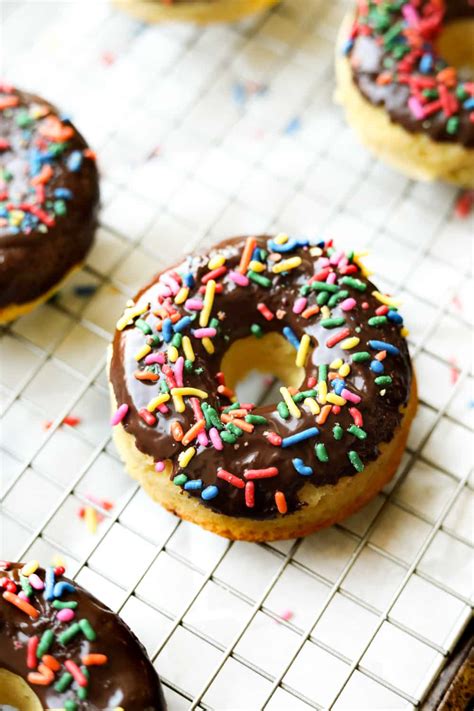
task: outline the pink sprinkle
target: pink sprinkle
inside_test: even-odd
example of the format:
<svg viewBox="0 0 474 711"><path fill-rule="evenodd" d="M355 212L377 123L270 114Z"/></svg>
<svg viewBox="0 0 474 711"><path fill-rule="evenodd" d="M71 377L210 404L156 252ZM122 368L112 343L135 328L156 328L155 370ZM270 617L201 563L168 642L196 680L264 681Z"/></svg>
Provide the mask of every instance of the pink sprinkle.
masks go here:
<svg viewBox="0 0 474 711"><path fill-rule="evenodd" d="M215 328L207 327L209 328L202 328L196 329L193 331L193 335L197 338L212 338L217 335L216 334L217 332Z"/></svg>
<svg viewBox="0 0 474 711"><path fill-rule="evenodd" d="M416 119L420 120L424 118L424 110L422 105L419 100L415 96L411 96L408 101L408 105L410 110Z"/></svg>
<svg viewBox="0 0 474 711"><path fill-rule="evenodd" d="M164 365L165 361L165 357L164 353L153 353L148 355L147 355L145 359L145 365L158 364Z"/></svg>
<svg viewBox="0 0 474 711"><path fill-rule="evenodd" d="M240 286L244 287L248 286L249 282L249 279L244 275L238 272L232 271L230 271L229 274L230 279L235 283Z"/></svg>
<svg viewBox="0 0 474 711"><path fill-rule="evenodd" d="M217 428L213 427L209 430L209 435L212 443L216 450L222 450L223 448L223 444L218 431Z"/></svg>
<svg viewBox="0 0 474 711"><path fill-rule="evenodd" d="M328 276L326 280L326 282L330 284L334 284L336 281L336 274L335 272L331 272Z"/></svg>
<svg viewBox="0 0 474 711"><path fill-rule="evenodd" d="M155 463L155 471L159 473L163 472L165 468L165 464L164 462L160 460Z"/></svg>
<svg viewBox="0 0 474 711"><path fill-rule="evenodd" d="M343 268L347 266L349 262L348 258L345 256L340 260L338 265L339 269Z"/></svg>
<svg viewBox="0 0 474 711"><path fill-rule="evenodd" d="M59 610L56 616L59 621L64 622L68 622L75 618L75 613L73 609L67 608L66 608Z"/></svg>
<svg viewBox="0 0 474 711"><path fill-rule="evenodd" d="M191 310L198 311L202 310L203 306L203 301L199 299L195 298L187 299L184 305L187 310Z"/></svg>
<svg viewBox="0 0 474 711"><path fill-rule="evenodd" d="M280 615L281 619L288 621L292 619L294 615L294 614L291 610L287 609L289 610L284 610Z"/></svg>
<svg viewBox="0 0 474 711"><path fill-rule="evenodd" d="M172 293L169 287L168 288L165 284L159 283L156 286L157 295L163 297L168 297L172 295Z"/></svg>
<svg viewBox="0 0 474 711"><path fill-rule="evenodd" d="M158 408L158 411L162 414L167 414L169 411L169 409L166 404L162 403Z"/></svg>
<svg viewBox="0 0 474 711"><path fill-rule="evenodd" d="M329 260L331 265L338 265L338 264L343 257L344 255L342 251L334 253Z"/></svg>
<svg viewBox="0 0 474 711"><path fill-rule="evenodd" d="M175 295L179 292L180 286L178 282L169 274L164 273L160 278L160 282L166 284L171 290L171 294Z"/></svg>
<svg viewBox="0 0 474 711"><path fill-rule="evenodd" d="M293 308L293 313L298 314L299 314L305 309L307 302L307 298L305 297L299 297L295 302Z"/></svg>
<svg viewBox="0 0 474 711"><path fill-rule="evenodd" d="M202 431L197 435L197 439L200 445L206 447L209 445L209 439L206 432Z"/></svg>
<svg viewBox="0 0 474 711"><path fill-rule="evenodd" d="M40 577L35 573L32 573L28 578L28 580L31 586L36 590L43 590L44 588L44 584Z"/></svg>
<svg viewBox="0 0 474 711"><path fill-rule="evenodd" d="M178 387L183 387L183 382L184 360L184 356L179 356L175 363L174 374L176 382Z"/></svg>
<svg viewBox="0 0 474 711"><path fill-rule="evenodd" d="M29 597L23 590L18 593L18 597L25 601L29 601Z"/></svg>
<svg viewBox="0 0 474 711"><path fill-rule="evenodd" d="M354 298L350 297L341 302L340 307L343 311L349 311L353 309L356 305L357 302Z"/></svg>
<svg viewBox="0 0 474 711"><path fill-rule="evenodd" d="M124 403L124 404L120 405L114 414L111 419L111 425L114 426L118 425L125 417L128 412L129 408L128 404Z"/></svg>
<svg viewBox="0 0 474 711"><path fill-rule="evenodd" d="M341 396L346 400L351 402L355 404L357 404L361 401L361 397L345 388L343 388L341 392Z"/></svg>
<svg viewBox="0 0 474 711"><path fill-rule="evenodd" d="M405 19L410 26L417 26L419 22L419 16L417 12L413 6L407 3L405 3L402 9L402 13Z"/></svg>
<svg viewBox="0 0 474 711"><path fill-rule="evenodd" d="M318 260L317 265L318 269L322 269L326 267L330 266L330 260L326 257L322 257Z"/></svg>

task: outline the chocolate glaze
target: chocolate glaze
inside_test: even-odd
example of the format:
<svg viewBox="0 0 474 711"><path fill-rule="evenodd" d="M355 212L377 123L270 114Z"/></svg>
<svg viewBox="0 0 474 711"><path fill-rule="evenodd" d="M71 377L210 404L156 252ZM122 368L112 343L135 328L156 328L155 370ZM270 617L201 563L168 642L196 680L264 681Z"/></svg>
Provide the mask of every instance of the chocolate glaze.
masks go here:
<svg viewBox="0 0 474 711"><path fill-rule="evenodd" d="M65 150L49 163L53 171L52 178L45 184L45 201L40 207L52 213L46 206L56 199L54 193L57 188L64 188L72 192L71 198L66 201L66 215L55 215L55 224L44 231L45 224L31 230L15 229L5 220L0 221L0 307L27 302L37 298L58 283L73 266L81 262L91 245L96 224L96 215L99 197L98 174L95 161L86 154L78 171L72 171L68 166L68 160L74 151L82 152L88 148L86 141L70 122L64 121L63 126L72 126L73 134L68 140ZM0 151L0 167L9 171L13 178L3 184L0 176L0 193L5 189L8 195L2 204L15 207L25 202L36 202L30 186L29 161L30 150L41 142L42 150L47 150L50 143L40 136L40 130L46 119L59 116L56 108L37 96L2 85L0 91L3 96L16 96L20 100L17 106L0 110L0 138L8 141L9 147ZM44 108L44 115L27 128L21 128L17 122L19 113L37 106Z"/></svg>
<svg viewBox="0 0 474 711"><path fill-rule="evenodd" d="M57 610L46 600L42 591L35 591L29 602L40 611L39 617L35 620L4 599L0 597L0 667L18 675L26 680L32 670L27 667L26 660L27 643L29 638L36 635L40 638L46 630L52 630L56 636L78 620L86 618L98 636L95 641L88 641L82 633L77 634L68 644L62 644L56 639L47 651L61 664L71 658L81 668L81 656L98 652L107 655L108 661L105 665L88 667L90 674L87 700L81 701L76 694L77 686L73 682L65 692L57 692L53 686L66 670L64 666L58 671L54 682L47 686L29 684L45 708L63 708L66 700L76 701L78 711L102 711L108 708L122 707L127 711L134 709L142 711L159 711L166 708L159 678L142 645L124 622L107 607L73 581L75 592L62 594L61 601L77 601L76 618L71 622L60 622L57 618ZM8 569L0 574L19 584L22 564L7 564ZM44 580L45 570L39 569L35 572ZM62 575L58 580L70 581Z"/></svg>
<svg viewBox="0 0 474 711"><path fill-rule="evenodd" d="M277 513L274 499L275 491L285 492L289 513L299 507L298 491L309 480L315 487L336 483L341 477L356 474L346 455L351 450L356 450L364 463L376 459L379 453L379 443L390 441L401 419L400 409L408 400L411 383L411 365L406 343L400 332L400 326L390 323L381 328L369 327L367 321L381 305L371 293L376 288L358 272L357 277L369 286L364 293L345 286L358 304L353 310L345 313L338 307L332 308L332 317L345 315L347 327L362 340L355 351L366 351L369 338L390 342L399 348L400 355L386 357L385 373L394 379L382 397L368 363L353 363L346 384L363 398L358 406L363 415L367 439L361 440L346 432L340 442L333 439L332 428L338 422L345 430L354 423L346 405L336 417L333 413L321 427L319 437L285 449L271 445L263 433L273 431L283 437L316 425L315 417L301 408L302 418L283 420L273 406L255 408L253 414L263 414L269 422L265 425L256 425L252 434L243 434L234 445L225 445L222 451L198 445L197 453L185 469L189 479L203 479L203 486L218 485L219 495L210 501L200 501L219 513L257 519L274 517ZM318 376L318 365L331 363L336 357L350 363L351 351L343 350L337 345L329 349L323 344L336 331L322 328L320 315L307 319L294 313L292 307L302 285L319 270L317 257L311 256L309 248L300 248L286 256L300 255L302 265L285 275L273 275L270 290L253 283L244 288L237 286L225 274L223 293L216 295L212 315L220 315L221 332L214 338L215 354L209 356L196 339L192 339L196 358L194 365L203 372L185 374L184 385L203 389L209 393L208 403L217 408L230 405L229 400L217 394L215 374L219 372L222 357L235 340L249 336L251 324L259 324L264 332L281 331L284 326L291 326L299 339L307 332L318 344L307 361L306 376ZM131 326L115 334L110 372L110 378L117 402L129 404L129 411L123 422L126 431L134 436L137 449L156 460L173 459L174 474L180 472L176 456L185 448L171 437L171 423L177 419L185 432L194 422L191 406L187 406L183 415L172 410L168 415L158 415L157 425L151 428L136 414L159 392L159 384L139 382L134 376L138 364L133 357L146 341L140 329ZM207 255L195 256L174 268L177 273L184 273L190 268L196 279L196 287L190 291L190 297L198 293L199 281L207 271L208 257L221 252L227 257L226 266L231 270L238 265L245 238L236 238L220 243ZM263 468L277 466L280 476L255 482L255 508L247 509L242 491L215 477L219 467L240 476L248 468ZM155 306L159 275L134 298ZM312 466L315 473L310 478L297 474L291 461L296 456ZM255 309L258 302L264 302L273 313L284 309L283 317L268 321ZM321 442L325 444L329 455L328 464L316 460L314 445ZM154 326L158 319L149 312L141 317ZM266 249L268 237L257 237L258 246ZM309 296L308 304L315 304L315 292ZM155 349L166 351L166 343ZM182 491L184 496L200 494ZM367 310L360 305L368 302Z"/></svg>
<svg viewBox="0 0 474 711"><path fill-rule="evenodd" d="M410 90L407 85L393 81L388 84L377 84L378 75L387 70L383 62L390 57L390 52L384 50L380 39L382 34L376 33L368 36L359 34L355 37L353 46L349 53L354 81L366 99L373 104L384 108L393 122L399 124L411 133L424 133L435 141L459 143L467 147L474 147L474 124L470 119L471 110L465 109L460 101L459 120L459 128L455 136L446 131L447 118L442 110L425 119L416 119L408 105ZM445 0L444 5L444 16L432 38L425 43L425 52L433 51L435 56L438 56L433 46L445 23L451 21L464 18L474 18L474 4L472 0ZM404 19L400 10L391 13L392 26ZM421 75L417 68L412 74L431 77L436 76L436 69ZM419 12L428 4L426 0L421 0Z"/></svg>

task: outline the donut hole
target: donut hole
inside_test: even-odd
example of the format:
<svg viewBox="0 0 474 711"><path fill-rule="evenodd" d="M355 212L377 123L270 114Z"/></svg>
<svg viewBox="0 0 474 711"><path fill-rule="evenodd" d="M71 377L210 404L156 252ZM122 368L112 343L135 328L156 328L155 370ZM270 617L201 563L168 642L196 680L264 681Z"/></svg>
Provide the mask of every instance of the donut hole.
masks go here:
<svg viewBox="0 0 474 711"><path fill-rule="evenodd" d="M474 18L463 18L446 23L436 42L436 48L439 53L448 64L457 68L461 77L465 80L471 79L474 75Z"/></svg>
<svg viewBox="0 0 474 711"><path fill-rule="evenodd" d="M236 392L238 400L245 402L251 401L258 404L269 405L280 399L278 390L281 385L300 388L305 378L305 370L295 365L295 349L280 333L270 332L259 339L252 336L237 340L232 344L224 355L221 362L221 369L224 373L227 385Z"/></svg>
<svg viewBox="0 0 474 711"><path fill-rule="evenodd" d="M23 678L5 669L0 669L0 708L4 711L42 711L43 707L39 699Z"/></svg>

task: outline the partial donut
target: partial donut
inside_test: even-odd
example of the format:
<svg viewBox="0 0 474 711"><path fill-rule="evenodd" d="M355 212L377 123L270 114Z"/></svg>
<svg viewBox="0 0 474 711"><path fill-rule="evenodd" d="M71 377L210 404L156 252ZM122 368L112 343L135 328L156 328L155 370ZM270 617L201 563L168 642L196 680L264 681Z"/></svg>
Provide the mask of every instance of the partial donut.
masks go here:
<svg viewBox="0 0 474 711"><path fill-rule="evenodd" d="M116 5L143 21L148 22L175 21L192 22L202 24L217 22L231 22L239 20L248 15L262 11L274 5L279 0L114 0Z"/></svg>
<svg viewBox="0 0 474 711"><path fill-rule="evenodd" d="M155 500L180 516L231 539L268 540L300 536L343 519L376 494L393 475L399 463L416 406L416 388L404 334L403 320L393 299L375 290L355 253L340 251L330 242L311 245L308 240L284 236L238 238L221 243L207 254L194 255L159 275L130 301L117 324L109 365L115 442L128 470ZM277 376L283 384L277 404L262 407L253 402L238 402L234 387L252 369Z"/></svg>

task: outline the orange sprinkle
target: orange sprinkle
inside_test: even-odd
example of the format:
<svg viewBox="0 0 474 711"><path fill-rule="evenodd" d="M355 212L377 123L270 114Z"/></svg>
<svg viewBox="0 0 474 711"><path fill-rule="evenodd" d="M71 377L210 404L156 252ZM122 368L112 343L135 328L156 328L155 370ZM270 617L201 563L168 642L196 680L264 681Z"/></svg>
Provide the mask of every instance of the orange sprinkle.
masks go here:
<svg viewBox="0 0 474 711"><path fill-rule="evenodd" d="M7 96L3 95L1 96L0 97L0 110L13 107L18 105L20 99L16 96Z"/></svg>
<svg viewBox="0 0 474 711"><path fill-rule="evenodd" d="M240 409L231 410L228 414L231 418L237 417L237 418L241 417L245 417L248 413L248 410L242 408Z"/></svg>
<svg viewBox="0 0 474 711"><path fill-rule="evenodd" d="M186 446L187 445L196 438L199 433L204 429L205 425L205 420L201 419L196 422L184 435L182 438L182 444Z"/></svg>
<svg viewBox="0 0 474 711"><path fill-rule="evenodd" d="M42 660L43 664L54 672L54 671L58 671L61 667L61 664L51 655L43 655Z"/></svg>
<svg viewBox="0 0 474 711"><path fill-rule="evenodd" d="M295 395L299 392L297 388L290 386L287 389L290 394L290 395L294 396Z"/></svg>
<svg viewBox="0 0 474 711"><path fill-rule="evenodd" d="M174 440L178 442L180 442L183 438L184 432L183 434L183 429L181 425L178 421L174 421L171 426L171 432Z"/></svg>
<svg viewBox="0 0 474 711"><path fill-rule="evenodd" d="M32 185L38 185L47 183L53 175L53 169L50 164L44 164L42 167L40 172L34 177L30 181Z"/></svg>
<svg viewBox="0 0 474 711"><path fill-rule="evenodd" d="M81 661L85 666L89 666L102 665L108 663L108 657L104 654L96 653L92 653L83 656Z"/></svg>
<svg viewBox="0 0 474 711"><path fill-rule="evenodd" d="M250 423L248 423L241 419L231 417L230 414L222 414L221 417L222 422L226 423L232 422L236 426L248 433L254 432L254 426Z"/></svg>
<svg viewBox="0 0 474 711"><path fill-rule="evenodd" d="M72 127L67 125L63 125L59 118L52 116L48 116L39 128L39 133L44 137L54 142L62 143L72 138L74 134L74 131Z"/></svg>
<svg viewBox="0 0 474 711"><path fill-rule="evenodd" d="M382 361L386 358L387 354L387 351L383 350L376 354L375 357L376 360Z"/></svg>
<svg viewBox="0 0 474 711"><path fill-rule="evenodd" d="M283 492L279 491L275 491L275 502L278 510L280 514L284 514L287 513L287 503L286 498Z"/></svg>
<svg viewBox="0 0 474 711"><path fill-rule="evenodd" d="M27 677L28 681L33 684L40 685L49 685L54 679L54 672L49 667L44 664L40 664L38 668L38 672L30 672Z"/></svg>
<svg viewBox="0 0 474 711"><path fill-rule="evenodd" d="M237 271L243 274L245 274L248 268L254 250L256 246L256 241L255 237L248 237L245 244L244 248L242 252L240 263Z"/></svg>
<svg viewBox="0 0 474 711"><path fill-rule="evenodd" d="M307 319L316 314L319 313L320 309L318 305L314 305L314 306L309 307L302 312L302 317L306 319Z"/></svg>
<svg viewBox="0 0 474 711"><path fill-rule="evenodd" d="M438 73L436 78L440 82L444 83L447 87L454 87L457 82L457 73L455 67L446 67Z"/></svg>
<svg viewBox="0 0 474 711"><path fill-rule="evenodd" d="M317 416L316 421L317 424L324 424L326 421L330 413L332 408L331 405L324 405L321 409L321 413Z"/></svg>
<svg viewBox="0 0 474 711"><path fill-rule="evenodd" d="M87 148L83 150L83 155L84 157L94 161L96 160L96 153L92 150L89 148Z"/></svg>
<svg viewBox="0 0 474 711"><path fill-rule="evenodd" d="M31 617L35 619L39 618L39 611L26 601L21 598L15 594L9 591L3 591L3 598L9 602L17 607Z"/></svg>
<svg viewBox="0 0 474 711"><path fill-rule="evenodd" d="M139 380L142 381L146 381L155 382L159 379L159 375L150 371L140 371L138 370L134 372L134 377Z"/></svg>
<svg viewBox="0 0 474 711"><path fill-rule="evenodd" d="M229 388L228 387L223 385L219 385L217 389L218 393L225 396L231 399L234 395L234 391Z"/></svg>
<svg viewBox="0 0 474 711"><path fill-rule="evenodd" d="M379 85L386 85L391 83L392 81L392 74L389 72L383 72L377 77L376 82Z"/></svg>

